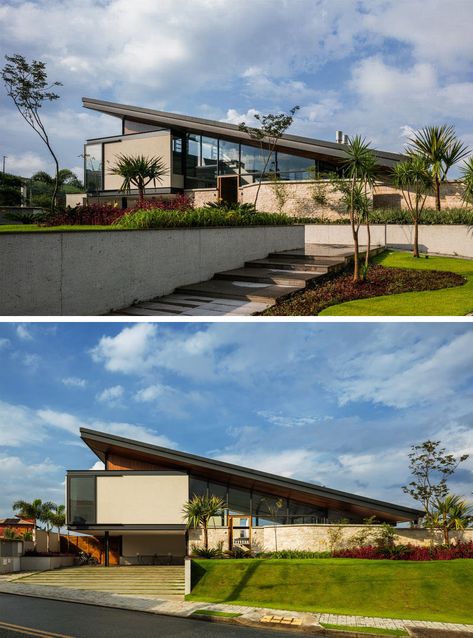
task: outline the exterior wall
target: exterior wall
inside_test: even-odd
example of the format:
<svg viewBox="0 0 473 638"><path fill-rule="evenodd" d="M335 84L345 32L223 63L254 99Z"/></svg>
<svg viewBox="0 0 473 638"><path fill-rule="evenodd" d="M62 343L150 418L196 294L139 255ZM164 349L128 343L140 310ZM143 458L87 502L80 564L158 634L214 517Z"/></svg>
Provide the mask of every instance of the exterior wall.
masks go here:
<svg viewBox="0 0 473 638"><path fill-rule="evenodd" d="M216 202L218 198L218 191L215 189L209 188L207 189L188 189L184 191L192 200L194 207L197 208L205 206L206 203L211 202Z"/></svg>
<svg viewBox="0 0 473 638"><path fill-rule="evenodd" d="M341 530L341 538L335 548L340 549L350 546L350 539L359 534L379 531L379 526L355 525L283 525L252 528L252 550L257 551L275 551L277 546L277 550L328 551L334 546L330 536L331 530ZM421 546L428 546L433 542L442 542L442 535L440 531L432 531L426 529L396 528L395 544L411 544ZM216 547L219 542L223 542L223 550L228 549L228 528L209 528L209 547ZM201 529L190 529L189 534L189 551L193 545L203 547L203 533ZM451 532L450 536L453 541L473 541L473 528L460 532Z"/></svg>
<svg viewBox="0 0 473 638"><path fill-rule="evenodd" d="M170 555L174 558L183 558L186 553L186 542L184 533L158 533L160 534L136 535L123 535L122 542L122 556L120 560L120 564L135 564L140 561L140 557L144 557L163 556Z"/></svg>
<svg viewBox="0 0 473 638"><path fill-rule="evenodd" d="M50 557L22 556L20 560L21 570L24 571L43 571L65 567L71 567L74 563L74 556L56 556Z"/></svg>
<svg viewBox="0 0 473 638"><path fill-rule="evenodd" d="M128 306L137 300L144 300L171 293L177 287L209 279L218 271L242 267L245 261L265 257L269 252L300 248L304 243L304 226L261 226L251 227L130 231L92 231L33 233L24 232L3 234L0 238L0 315L97 315Z"/></svg>
<svg viewBox="0 0 473 638"><path fill-rule="evenodd" d="M466 225L419 225L419 247L421 252L436 254L473 258L473 229ZM413 225L370 225L372 245L384 245L390 248L408 251L412 249L413 231ZM307 224L305 228L305 243L337 244L354 244L350 225L339 225ZM367 242L366 228L362 225L359 236L362 244Z"/></svg>
<svg viewBox="0 0 473 638"><path fill-rule="evenodd" d="M164 469L154 464L143 461L138 460L124 457L117 455L109 455L107 459L106 470L155 470Z"/></svg>
<svg viewBox="0 0 473 638"><path fill-rule="evenodd" d="M66 194L66 206L73 208L79 205L82 205L86 203L87 199L87 194L85 193L75 193L71 194Z"/></svg>
<svg viewBox="0 0 473 638"><path fill-rule="evenodd" d="M303 180L305 181L291 181L277 183L282 187L286 200L280 211L293 216L310 216L335 219L346 215L340 203L341 195L333 190L330 182L322 180L316 181ZM374 204L375 208L407 208L400 191L393 187L383 183L378 183L373 190ZM462 184L458 182L446 182L441 184L441 201L443 209L462 207ZM266 212L280 212L275 192L275 184L263 182L258 196L257 209ZM245 203L254 203L258 183L240 187L240 202ZM428 195L425 208L435 208L435 195ZM316 196L321 194L325 195L327 201L324 205L317 202Z"/></svg>
<svg viewBox="0 0 473 638"><path fill-rule="evenodd" d="M47 552L47 535L46 531L37 528L36 533L36 541L35 539L36 547L37 552ZM49 544L50 552L60 552L60 543L57 534L54 530L50 532Z"/></svg>
<svg viewBox="0 0 473 638"><path fill-rule="evenodd" d="M142 154L146 156L161 156L168 168L168 172L171 165L171 136L170 131L161 131L154 133L145 134L129 139L122 139L116 142L104 143L104 190L119 190L123 181L120 176L110 175L108 171L110 167L115 164L117 155L122 154L133 155ZM171 187L171 176L169 172L163 178L161 182L157 182L156 187Z"/></svg>
<svg viewBox="0 0 473 638"><path fill-rule="evenodd" d="M20 570L20 558L23 551L23 542L21 541L0 540L0 574L16 572Z"/></svg>
<svg viewBox="0 0 473 638"><path fill-rule="evenodd" d="M97 524L183 524L182 507L188 497L188 475L162 475L156 476L136 475L125 475L121 476L97 476Z"/></svg>

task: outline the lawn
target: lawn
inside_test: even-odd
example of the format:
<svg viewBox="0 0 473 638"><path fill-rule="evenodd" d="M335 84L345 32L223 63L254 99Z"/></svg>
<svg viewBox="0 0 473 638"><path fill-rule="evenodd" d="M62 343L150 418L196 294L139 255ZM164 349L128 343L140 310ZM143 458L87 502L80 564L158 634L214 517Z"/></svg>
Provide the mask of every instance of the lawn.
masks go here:
<svg viewBox="0 0 473 638"><path fill-rule="evenodd" d="M421 562L349 559L270 559L208 560L193 560L192 569L194 588L187 600L237 604L292 610L463 623L473 623L473 559Z"/></svg>
<svg viewBox="0 0 473 638"><path fill-rule="evenodd" d="M415 260L410 253L398 252L383 253L375 261L385 267L407 268L426 271L432 270L453 272L466 278L467 282L461 286L430 291L412 292L351 301L327 308L319 314L323 316L408 316L422 315L443 316L464 316L473 311L473 260L431 256L428 259L424 257Z"/></svg>

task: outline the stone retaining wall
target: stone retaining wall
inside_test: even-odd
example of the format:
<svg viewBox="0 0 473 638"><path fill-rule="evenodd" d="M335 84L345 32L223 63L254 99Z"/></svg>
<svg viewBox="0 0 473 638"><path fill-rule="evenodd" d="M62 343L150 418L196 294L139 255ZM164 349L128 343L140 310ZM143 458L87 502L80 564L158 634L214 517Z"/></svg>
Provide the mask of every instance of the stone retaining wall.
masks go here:
<svg viewBox="0 0 473 638"><path fill-rule="evenodd" d="M363 535L367 541L374 538L380 531L380 526L356 525L282 525L276 526L257 527L252 529L252 548L256 551L273 551L280 550L327 551L334 549L342 549L353 544L357 537ZM443 538L440 530L431 531L427 529L407 528L396 528L395 544L412 544L418 546L428 546L433 543L441 543ZM222 541L224 550L229 550L228 529L223 527L209 529L209 547L215 547ZM189 551L194 545L203 547L203 534L201 529L190 529L189 534ZM468 529L463 531L451 532L450 536L453 542L462 541L473 541L473 529Z"/></svg>

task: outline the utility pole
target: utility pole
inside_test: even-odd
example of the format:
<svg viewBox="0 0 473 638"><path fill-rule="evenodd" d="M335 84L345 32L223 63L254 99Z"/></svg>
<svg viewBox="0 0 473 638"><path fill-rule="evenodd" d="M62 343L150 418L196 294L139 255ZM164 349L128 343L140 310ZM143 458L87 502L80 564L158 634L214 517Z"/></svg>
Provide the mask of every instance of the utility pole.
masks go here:
<svg viewBox="0 0 473 638"><path fill-rule="evenodd" d="M3 155L3 174L5 174L5 161L8 156Z"/></svg>

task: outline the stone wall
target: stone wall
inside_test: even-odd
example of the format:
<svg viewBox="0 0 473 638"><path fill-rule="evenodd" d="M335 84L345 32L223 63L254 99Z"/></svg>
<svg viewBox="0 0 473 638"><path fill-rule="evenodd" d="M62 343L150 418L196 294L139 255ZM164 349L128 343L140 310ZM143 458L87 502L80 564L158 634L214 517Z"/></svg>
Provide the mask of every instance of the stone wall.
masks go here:
<svg viewBox="0 0 473 638"><path fill-rule="evenodd" d="M364 535L366 540L373 539L380 530L380 526L356 525L282 525L278 526L267 526L252 529L252 547L254 551L271 551L280 550L327 551L334 549L343 549L353 544L359 536ZM428 546L433 543L441 543L443 538L440 530L431 531L427 529L415 528L396 528L395 544L411 544L419 546ZM209 547L216 547L221 541L224 550L229 550L229 542L228 529L225 527L209 528ZM194 545L203 547L203 533L201 529L190 529L189 534L189 551ZM453 542L462 541L473 541L473 529L468 529L463 531L451 532L450 536Z"/></svg>
<svg viewBox="0 0 473 638"><path fill-rule="evenodd" d="M276 183L264 182L261 186L257 203L257 209L266 212L281 212L295 216L312 216L333 220L345 215L343 207L340 203L341 194L335 191L330 183L324 180L312 181L305 180ZM387 184L377 183L372 193L374 208L408 208L399 190ZM446 182L441 184L441 203L443 209L458 208L462 206L462 184L458 182ZM240 188L240 202L245 203L253 203L256 195L258 184L252 184ZM435 208L435 195L428 195L425 208ZM281 208L277 195L278 190L283 194L284 204Z"/></svg>

